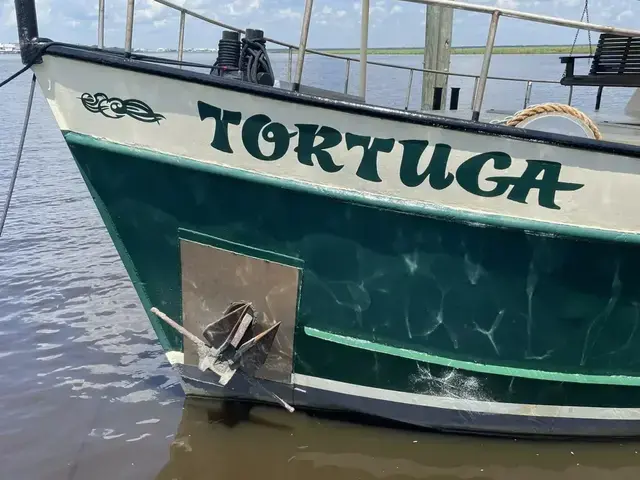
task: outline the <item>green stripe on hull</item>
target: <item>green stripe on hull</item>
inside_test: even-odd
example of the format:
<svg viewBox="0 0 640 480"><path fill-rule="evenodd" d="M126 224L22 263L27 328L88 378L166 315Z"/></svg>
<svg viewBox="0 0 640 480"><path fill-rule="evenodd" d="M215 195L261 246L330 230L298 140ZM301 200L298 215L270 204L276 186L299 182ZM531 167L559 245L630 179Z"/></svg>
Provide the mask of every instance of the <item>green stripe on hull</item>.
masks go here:
<svg viewBox="0 0 640 480"><path fill-rule="evenodd" d="M304 265L296 328L294 369L296 373L387 389L521 403L631 407L640 405L640 388L520 378L483 372L470 372L328 342L305 334L305 327L383 345L418 351L454 361L567 375L636 377L640 375L640 248L631 244L574 240L533 235L523 231L476 226L363 205L350 198L310 194L299 189L279 188L277 179L268 183L249 180L250 173L220 172L222 168L70 133L64 135L146 306L155 305L178 320L181 316L179 229L186 229L253 249L297 259ZM170 348L182 348L173 332L166 332ZM151 317L157 332L166 328Z"/></svg>
<svg viewBox="0 0 640 480"><path fill-rule="evenodd" d="M612 375L599 375L577 374L526 369L497 365L490 365L474 362L457 360L405 348L401 348L393 346L327 332L306 326L303 331L309 336L351 347L398 357L428 364L437 365L454 369L487 374L529 379L588 384L605 385L640 386L640 377L636 377Z"/></svg>

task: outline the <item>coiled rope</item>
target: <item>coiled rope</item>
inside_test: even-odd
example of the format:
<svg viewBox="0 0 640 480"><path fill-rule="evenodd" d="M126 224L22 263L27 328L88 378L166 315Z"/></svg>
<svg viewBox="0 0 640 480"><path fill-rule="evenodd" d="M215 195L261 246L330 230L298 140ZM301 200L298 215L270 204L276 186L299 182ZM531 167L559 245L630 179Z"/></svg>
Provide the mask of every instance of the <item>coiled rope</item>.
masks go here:
<svg viewBox="0 0 640 480"><path fill-rule="evenodd" d="M497 122L504 125L515 127L523 121L534 116L546 113L562 113L567 114L576 118L582 122L590 129L593 134L595 139L600 140L603 138L598 126L585 114L576 108L569 105L557 103L545 103L534 105L522 110L511 116Z"/></svg>

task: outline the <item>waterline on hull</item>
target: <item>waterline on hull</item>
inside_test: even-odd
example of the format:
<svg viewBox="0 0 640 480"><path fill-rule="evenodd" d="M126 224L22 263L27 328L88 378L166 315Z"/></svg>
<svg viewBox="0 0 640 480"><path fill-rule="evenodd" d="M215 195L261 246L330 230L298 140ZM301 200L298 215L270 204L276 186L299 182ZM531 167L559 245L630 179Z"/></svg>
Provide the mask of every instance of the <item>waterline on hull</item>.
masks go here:
<svg viewBox="0 0 640 480"><path fill-rule="evenodd" d="M456 410L472 413L483 413L540 417L575 418L605 420L640 420L640 408L609 408L574 406L548 405L535 405L482 401L469 399L437 396L415 393L395 391L372 387L351 384L298 374L293 374L293 380L296 386L342 393L348 395L411 405Z"/></svg>
<svg viewBox="0 0 640 480"><path fill-rule="evenodd" d="M640 437L640 409L613 409L586 407L506 404L425 395L366 387L303 375L293 375L295 386L293 394L297 408L322 411L337 411L385 419L422 428L469 433L543 437ZM259 401L271 403L268 399L252 393L247 385L236 384L232 390L224 389L209 379L194 366L181 365L180 370L186 395L219 399ZM274 382L265 382L266 386L284 396L288 386Z"/></svg>
<svg viewBox="0 0 640 480"><path fill-rule="evenodd" d="M384 401L402 404L452 410L471 413L526 416L531 417L546 417L603 420L627 420L640 421L640 408L611 408L576 406L522 404L502 402L496 402L404 392L353 384L295 373L292 376L292 382L297 392L305 393L310 389L321 390L350 396ZM222 387L218 384L205 372L196 374L197 367L185 365L179 359L182 352L167 352L167 358L171 358L172 365L180 365L180 371L183 375L188 372L187 380L195 380L201 383L213 386L220 390L216 396L226 396Z"/></svg>

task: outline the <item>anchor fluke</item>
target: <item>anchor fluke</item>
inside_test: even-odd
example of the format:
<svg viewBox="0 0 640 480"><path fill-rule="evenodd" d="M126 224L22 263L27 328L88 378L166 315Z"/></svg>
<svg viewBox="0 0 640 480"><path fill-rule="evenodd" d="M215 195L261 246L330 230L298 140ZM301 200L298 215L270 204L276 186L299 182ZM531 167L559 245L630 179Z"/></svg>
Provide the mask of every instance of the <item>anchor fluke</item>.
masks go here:
<svg viewBox="0 0 640 480"><path fill-rule="evenodd" d="M293 407L263 385L254 376L266 361L276 336L280 322L260 332L257 333L256 314L251 304L246 302L237 302L230 305L222 317L205 328L202 334L204 341L180 325L155 307L151 308L151 312L194 343L197 347L198 367L201 371L212 370L219 378L218 383L224 387L232 379L236 372L242 375L251 385L259 387L275 399L290 412L294 411Z"/></svg>

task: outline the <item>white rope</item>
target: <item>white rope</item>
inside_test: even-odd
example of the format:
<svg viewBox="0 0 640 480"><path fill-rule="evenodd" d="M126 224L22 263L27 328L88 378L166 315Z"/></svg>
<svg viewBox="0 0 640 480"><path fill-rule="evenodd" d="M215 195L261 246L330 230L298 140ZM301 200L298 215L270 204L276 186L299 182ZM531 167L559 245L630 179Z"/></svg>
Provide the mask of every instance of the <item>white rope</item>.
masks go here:
<svg viewBox="0 0 640 480"><path fill-rule="evenodd" d="M602 139L602 135L597 126L588 116L576 108L569 105L557 103L542 103L544 104L533 105L517 112L513 115L500 120L495 120L490 123L501 124L514 127L528 118L545 113L563 113L574 117L581 121L590 129L593 134L595 139L599 140Z"/></svg>

